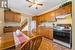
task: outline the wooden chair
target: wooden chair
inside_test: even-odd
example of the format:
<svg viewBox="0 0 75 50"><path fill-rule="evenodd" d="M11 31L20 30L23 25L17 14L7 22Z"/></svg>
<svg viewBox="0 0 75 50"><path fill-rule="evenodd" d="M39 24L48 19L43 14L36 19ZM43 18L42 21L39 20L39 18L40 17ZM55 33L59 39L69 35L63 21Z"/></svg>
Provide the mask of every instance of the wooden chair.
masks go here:
<svg viewBox="0 0 75 50"><path fill-rule="evenodd" d="M20 50L38 50L39 47L41 43L42 39L42 37L41 36L37 36L30 39L30 40L24 43L23 44L20 48Z"/></svg>

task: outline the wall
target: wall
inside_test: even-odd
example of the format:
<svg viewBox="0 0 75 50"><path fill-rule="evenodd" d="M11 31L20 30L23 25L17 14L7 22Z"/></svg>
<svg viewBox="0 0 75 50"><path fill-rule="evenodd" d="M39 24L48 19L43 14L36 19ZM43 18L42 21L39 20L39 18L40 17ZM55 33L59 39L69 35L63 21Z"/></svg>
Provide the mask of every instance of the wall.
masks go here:
<svg viewBox="0 0 75 50"><path fill-rule="evenodd" d="M42 26L50 28L53 28L53 22L43 22L45 23L41 23L39 26L39 27Z"/></svg>
<svg viewBox="0 0 75 50"><path fill-rule="evenodd" d="M2 8L0 8L0 36L3 32L3 28L4 22L4 9Z"/></svg>
<svg viewBox="0 0 75 50"><path fill-rule="evenodd" d="M72 7L73 5L72 9L73 7L72 16L73 14L72 19L73 23L72 24L72 50L75 50L75 0L71 0L73 1L72 4L73 2Z"/></svg>
<svg viewBox="0 0 75 50"><path fill-rule="evenodd" d="M3 25L8 27L9 26L17 27L15 26L20 26L20 23L16 22L7 22Z"/></svg>

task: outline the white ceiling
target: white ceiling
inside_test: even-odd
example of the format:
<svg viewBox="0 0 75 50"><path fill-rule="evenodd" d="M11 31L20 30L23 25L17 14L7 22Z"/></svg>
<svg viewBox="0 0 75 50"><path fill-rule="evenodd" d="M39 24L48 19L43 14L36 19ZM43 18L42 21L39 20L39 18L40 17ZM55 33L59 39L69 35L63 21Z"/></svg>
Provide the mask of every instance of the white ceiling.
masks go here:
<svg viewBox="0 0 75 50"><path fill-rule="evenodd" d="M28 6L30 5L29 2L28 2L25 0L8 0L8 7L14 10L15 11L21 12L27 14L34 15L38 15L42 14L47 11L49 11L56 8L56 6L59 6L61 2L61 0L39 0L40 3L43 3L43 6L38 9L36 9L33 7L29 8ZM62 1L66 1L68 0L64 0Z"/></svg>

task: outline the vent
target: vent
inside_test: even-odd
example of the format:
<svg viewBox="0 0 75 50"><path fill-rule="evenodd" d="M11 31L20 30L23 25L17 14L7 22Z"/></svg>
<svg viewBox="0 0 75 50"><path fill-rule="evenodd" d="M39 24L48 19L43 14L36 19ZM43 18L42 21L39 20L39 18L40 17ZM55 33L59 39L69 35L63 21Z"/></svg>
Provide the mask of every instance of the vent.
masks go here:
<svg viewBox="0 0 75 50"><path fill-rule="evenodd" d="M72 1L68 1L70 2L67 2L60 6L59 8L64 7L68 5L72 5Z"/></svg>

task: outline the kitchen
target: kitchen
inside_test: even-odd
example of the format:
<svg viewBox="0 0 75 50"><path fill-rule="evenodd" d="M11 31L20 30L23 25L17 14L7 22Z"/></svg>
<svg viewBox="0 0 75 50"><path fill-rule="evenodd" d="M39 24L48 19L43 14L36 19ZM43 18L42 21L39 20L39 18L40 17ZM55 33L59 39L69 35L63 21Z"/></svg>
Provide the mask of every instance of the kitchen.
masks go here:
<svg viewBox="0 0 75 50"><path fill-rule="evenodd" d="M48 49L49 50L49 49L54 50L52 49L56 50L56 48L58 48L57 50L61 49L62 50L67 50L65 49L71 50L72 48L72 1L69 1L59 6L58 8L51 11L40 13L38 14L36 10L39 10L36 6L35 9L30 8L28 7L29 10L31 9L32 11L35 15L33 15L30 14L32 12L30 11L31 12L29 13L30 15L27 14L24 14L24 13L20 11L17 11L14 9L12 9L13 7L17 9L18 10L18 8L20 8L20 7L16 8L18 7L17 6L18 6L22 6L15 3L17 2L18 4L19 2L20 1L16 0L16 2L14 2L16 5L16 6L13 5L14 6L10 6L14 3L10 3L14 0L8 0L9 2L9 8L4 8L2 12L4 13L4 17L3 15L4 18L0 18L0 19L4 19L2 20L4 25L1 25L5 28L1 28L0 32L1 30L5 33L3 33L4 37L3 36L4 40L3 43L4 42L5 42L3 47L6 47L3 49L11 49L11 47L15 45L14 42L16 38L15 39L12 33L13 32L15 32L16 33L17 31L18 30L24 33L26 33L24 34L31 37L35 35L35 36L40 35L44 38L43 41L43 42L40 46L39 50L44 50ZM27 11L24 9L21 8L21 9L19 9L23 11L25 10L25 12L29 12ZM25 2L29 2L28 0ZM27 8L25 7L23 6L23 8ZM22 1L21 4L23 3ZM39 9L42 10L44 9ZM18 35L19 35L19 34L15 34ZM9 38L5 38L6 37L7 37ZM55 2L54 0L53 2ZM47 4L46 2L45 4ZM2 23L1 21L0 23ZM55 45L56 43L56 47ZM6 39L6 42L5 40ZM11 45L8 45L9 44ZM57 47L58 46L60 47Z"/></svg>

